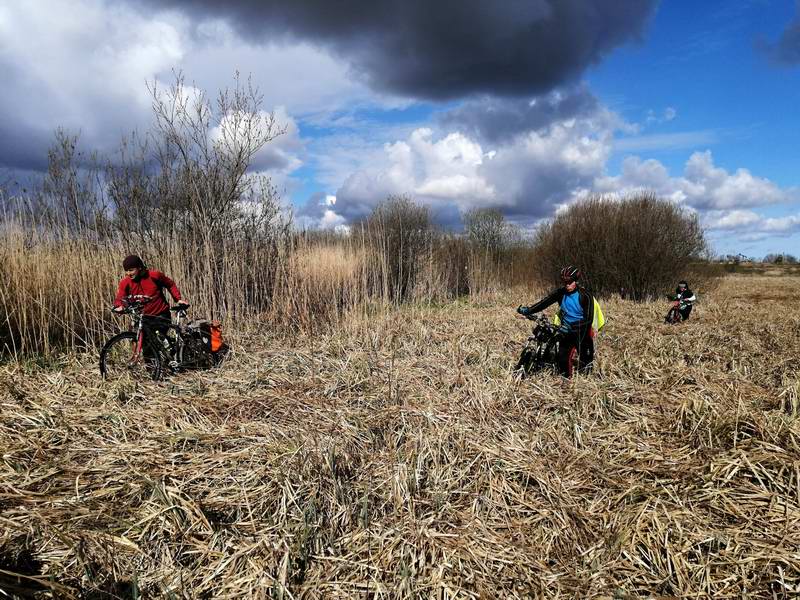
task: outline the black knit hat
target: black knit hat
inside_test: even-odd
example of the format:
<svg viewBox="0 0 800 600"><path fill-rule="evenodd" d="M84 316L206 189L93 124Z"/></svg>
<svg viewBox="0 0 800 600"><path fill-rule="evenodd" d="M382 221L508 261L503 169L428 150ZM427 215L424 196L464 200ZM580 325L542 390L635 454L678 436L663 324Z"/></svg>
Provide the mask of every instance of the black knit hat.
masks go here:
<svg viewBox="0 0 800 600"><path fill-rule="evenodd" d="M129 255L124 259L122 264L124 270L127 270L135 268L144 268L145 266L142 260L139 256L135 255Z"/></svg>

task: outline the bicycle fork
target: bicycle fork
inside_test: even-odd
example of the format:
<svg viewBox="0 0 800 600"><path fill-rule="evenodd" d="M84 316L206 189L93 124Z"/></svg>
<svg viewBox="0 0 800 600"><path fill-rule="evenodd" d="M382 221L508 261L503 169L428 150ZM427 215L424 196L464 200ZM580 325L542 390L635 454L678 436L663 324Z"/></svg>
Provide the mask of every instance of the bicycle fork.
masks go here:
<svg viewBox="0 0 800 600"><path fill-rule="evenodd" d="M140 320L138 324L137 329L136 343L134 347L134 351L132 356L129 362L129 367L132 367L136 365L142 357L143 349L144 334L142 320Z"/></svg>

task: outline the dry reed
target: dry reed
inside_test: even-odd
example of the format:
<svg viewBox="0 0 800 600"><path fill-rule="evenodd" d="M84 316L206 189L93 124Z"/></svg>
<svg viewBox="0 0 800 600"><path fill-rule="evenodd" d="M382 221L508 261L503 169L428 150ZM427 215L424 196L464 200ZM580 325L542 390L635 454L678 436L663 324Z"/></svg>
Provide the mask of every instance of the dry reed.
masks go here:
<svg viewBox="0 0 800 600"><path fill-rule="evenodd" d="M793 598L800 592L800 431L797 418L800 312L789 290L797 278L731 279L712 295L702 297L688 324L662 326L665 304L606 302L607 328L598 345L598 374L564 383L550 374L519 382L508 373L525 336L525 324L513 319L513 307L532 298L509 296L481 305L409 306L376 315L355 315L328 332L281 337L263 333L234 339L234 356L218 371L179 375L159 384L116 387L100 383L92 355L78 355L50 365L6 364L0 371L0 589L25 597L320 598ZM760 302L745 295L747 289L759 289ZM323 258L305 263L310 275ZM341 256L331 259L346 278Z"/></svg>
<svg viewBox="0 0 800 600"><path fill-rule="evenodd" d="M239 232L226 236L208 236L195 232L178 235L153 233L134 236L126 242L118 237L98 237L87 231L54 230L44 223L24 222L6 214L0 224L0 356L50 355L63 350L96 349L119 324L115 324L108 311L121 275L121 259L132 252L142 255L148 265L171 276L194 308L196 315L225 320L226 326L242 330L266 325L290 333L300 330L311 332L338 322L355 312L363 316L407 300L419 303L443 302L468 293L474 298L495 294L527 276L530 257L522 250L509 251L505 261L488 261L479 255L471 255L468 241L444 234L431 235L419 253L402 255L405 263L414 263L414 276L406 281L391 248L378 245L386 233L380 229L353 236L290 234L287 229L253 238ZM397 275L402 275L404 295L397 295Z"/></svg>

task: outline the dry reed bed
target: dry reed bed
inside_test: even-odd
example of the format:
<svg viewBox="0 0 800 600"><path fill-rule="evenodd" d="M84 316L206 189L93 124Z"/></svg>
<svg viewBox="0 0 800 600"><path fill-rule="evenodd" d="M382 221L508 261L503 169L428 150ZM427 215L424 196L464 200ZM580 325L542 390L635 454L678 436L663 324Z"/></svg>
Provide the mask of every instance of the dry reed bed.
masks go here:
<svg viewBox="0 0 800 600"><path fill-rule="evenodd" d="M358 311L364 316L379 307L399 303L395 288L401 280L409 285L400 301L439 303L468 291L474 299L491 296L520 278L521 266L529 264L529 252L521 248L511 251L497 264L478 251L473 253L466 241L443 237L421 255L405 256L414 277L393 267L392 248L371 247L362 236L277 235L252 240L234 235L213 240L158 235L125 243L117 238L97 241L65 231L53 233L46 227L18 223L0 215L0 356L48 355L66 350L98 349L116 325L108 310L122 276L121 259L130 252L141 252L147 264L171 276L198 313L243 328L255 321L273 324L284 329L312 332L340 322L345 315Z"/></svg>
<svg viewBox="0 0 800 600"><path fill-rule="evenodd" d="M609 324L598 350L601 375L564 383L550 374L519 383L507 372L525 336L525 324L514 320L512 306L530 299L510 296L490 304L416 308L371 319L362 316L329 334L282 339L265 334L237 340L235 356L220 371L180 375L164 383L121 388L100 384L91 355L44 367L16 365L0 369L0 569L25 574L22 580L4 574L0 588L62 597L489 598L571 597L790 598L800 593L800 427L797 420L800 312L792 298L750 305L740 290L766 287L777 296L798 279L728 279L713 297L703 297L690 324L670 328L660 324L666 304L605 303Z"/></svg>

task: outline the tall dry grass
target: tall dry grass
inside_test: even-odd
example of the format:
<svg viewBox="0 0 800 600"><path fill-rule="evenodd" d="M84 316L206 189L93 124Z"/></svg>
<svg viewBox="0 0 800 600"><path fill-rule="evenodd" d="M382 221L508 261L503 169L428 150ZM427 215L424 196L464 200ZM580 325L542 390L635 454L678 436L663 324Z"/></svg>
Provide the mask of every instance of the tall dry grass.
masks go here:
<svg viewBox="0 0 800 600"><path fill-rule="evenodd" d="M372 297L366 283L365 271L367 267L366 248L352 243L299 244L290 255L285 268L280 273L278 292L272 308L272 322L292 325L296 328L311 331L337 321L344 315L359 309L364 310Z"/></svg>
<svg viewBox="0 0 800 600"><path fill-rule="evenodd" d="M115 277L119 272L119 248L100 246L86 239L59 239L33 229L26 229L13 222L0 223L0 353L22 354L34 351L49 353L55 349L92 345L103 328L107 317L102 308L108 307L115 291Z"/></svg>
<svg viewBox="0 0 800 600"><path fill-rule="evenodd" d="M108 312L122 274L121 259L129 253L140 254L149 266L164 272L175 280L196 315L224 320L229 328L241 330L266 324L281 331L315 330L340 321L352 313L366 314L405 302L438 303L463 295L487 297L508 288L515 276L524 282L530 258L521 250L490 260L473 251L466 240L438 231L408 253L408 248L398 252L382 228L351 235L298 234L283 229L257 237L238 234L220 235L199 231L98 236L93 230L75 230L7 214L0 222L0 354L22 355L88 348L95 349L122 323Z"/></svg>

